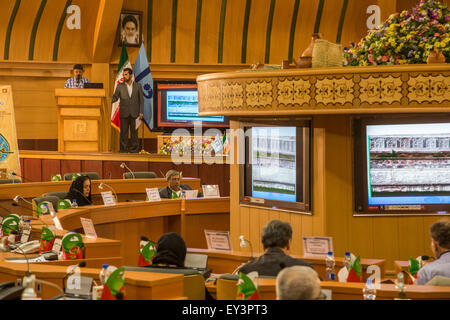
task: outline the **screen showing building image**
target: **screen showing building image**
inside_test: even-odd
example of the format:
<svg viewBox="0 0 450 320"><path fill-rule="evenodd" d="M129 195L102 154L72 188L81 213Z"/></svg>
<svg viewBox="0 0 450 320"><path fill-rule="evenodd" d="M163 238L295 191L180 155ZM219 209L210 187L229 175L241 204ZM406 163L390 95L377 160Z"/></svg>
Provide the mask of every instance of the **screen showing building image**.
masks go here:
<svg viewBox="0 0 450 320"><path fill-rule="evenodd" d="M252 171L252 196L258 198L295 202L297 198L296 173L296 127L252 127L251 155Z"/></svg>
<svg viewBox="0 0 450 320"><path fill-rule="evenodd" d="M380 125L367 125L367 135L368 205L450 204L450 123L426 123L422 124Z"/></svg>
<svg viewBox="0 0 450 320"><path fill-rule="evenodd" d="M203 117L198 115L199 110L198 101L198 91L184 91L178 90L176 91L167 91L167 120L172 121L197 121L220 122L224 122L224 116L207 116Z"/></svg>

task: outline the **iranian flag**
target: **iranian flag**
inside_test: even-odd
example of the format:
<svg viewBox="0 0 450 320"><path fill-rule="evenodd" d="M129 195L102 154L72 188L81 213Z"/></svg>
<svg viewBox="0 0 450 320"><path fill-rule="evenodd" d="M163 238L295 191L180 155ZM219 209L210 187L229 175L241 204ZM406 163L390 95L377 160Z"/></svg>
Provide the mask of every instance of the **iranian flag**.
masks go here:
<svg viewBox="0 0 450 320"><path fill-rule="evenodd" d="M259 294L257 286L255 284L250 276L241 272L240 271L239 276L237 295L237 300L259 300Z"/></svg>
<svg viewBox="0 0 450 320"><path fill-rule="evenodd" d="M226 131L225 131L222 139L223 149L223 154L227 154L230 148L230 145L228 140L227 137Z"/></svg>
<svg viewBox="0 0 450 320"><path fill-rule="evenodd" d="M104 286L103 292L101 298L101 300L117 300L117 295L120 291L123 295L123 299L121 300L126 300L125 290L124 269L123 267L117 269L113 272L111 274L108 278Z"/></svg>
<svg viewBox="0 0 450 320"><path fill-rule="evenodd" d="M420 263L417 259L413 259L412 257L409 258L408 275L409 275L408 284L414 284L416 281L417 280L418 272L420 268Z"/></svg>
<svg viewBox="0 0 450 320"><path fill-rule="evenodd" d="M347 282L361 282L362 268L362 266L360 260L360 255L358 255L358 257L352 261L350 263L349 274L348 272Z"/></svg>
<svg viewBox="0 0 450 320"><path fill-rule="evenodd" d="M128 68L132 69L128 56L124 42L123 41L119 64L118 68L118 72L116 76L114 88L114 93L116 89L118 84L124 82L123 77L123 69ZM119 113L120 99L119 100L112 104L111 117L111 125L120 132L120 117Z"/></svg>
<svg viewBox="0 0 450 320"><path fill-rule="evenodd" d="M138 265L140 267L148 265L150 265L155 254L156 253L155 244L153 241L149 241L142 249L139 256Z"/></svg>

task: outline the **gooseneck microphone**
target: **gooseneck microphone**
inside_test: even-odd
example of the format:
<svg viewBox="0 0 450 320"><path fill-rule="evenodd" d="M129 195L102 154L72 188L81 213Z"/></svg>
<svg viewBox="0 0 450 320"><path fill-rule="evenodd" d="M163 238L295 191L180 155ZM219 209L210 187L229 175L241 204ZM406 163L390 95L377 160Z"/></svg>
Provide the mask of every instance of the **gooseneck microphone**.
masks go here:
<svg viewBox="0 0 450 320"><path fill-rule="evenodd" d="M136 178L133 172L125 163L121 163L120 166L122 169L126 168L131 174L133 178L133 179L137 179Z"/></svg>
<svg viewBox="0 0 450 320"><path fill-rule="evenodd" d="M20 195L16 195L13 199L14 203L18 204L19 200L21 199L25 202L31 205L32 206L33 204L32 203L21 196Z"/></svg>
<svg viewBox="0 0 450 320"><path fill-rule="evenodd" d="M104 185L105 186L109 188L114 194L116 199L116 202L118 202L118 198L116 193L114 189L110 186L107 184L102 182L98 187L100 190L103 190Z"/></svg>
<svg viewBox="0 0 450 320"><path fill-rule="evenodd" d="M240 237L240 247L242 248L246 247L246 243L248 243L250 247L251 255L250 259L251 261L254 260L253 253L253 248L250 240L246 239L242 234Z"/></svg>
<svg viewBox="0 0 450 320"><path fill-rule="evenodd" d="M20 175L19 175L13 171L10 173L12 176L19 177L24 180L28 182L36 182L34 181L33 181Z"/></svg>
<svg viewBox="0 0 450 320"><path fill-rule="evenodd" d="M72 265L68 267L66 274L63 279L63 292L65 295L66 287L66 280L69 276L73 274L75 270L79 267L84 267L86 266L86 262L84 260L76 265Z"/></svg>

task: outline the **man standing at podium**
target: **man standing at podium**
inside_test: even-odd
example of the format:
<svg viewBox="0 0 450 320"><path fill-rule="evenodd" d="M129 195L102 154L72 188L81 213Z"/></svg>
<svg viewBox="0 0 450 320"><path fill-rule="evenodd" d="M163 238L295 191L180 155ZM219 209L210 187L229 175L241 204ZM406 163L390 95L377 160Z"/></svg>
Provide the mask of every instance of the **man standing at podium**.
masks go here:
<svg viewBox="0 0 450 320"><path fill-rule="evenodd" d="M120 99L119 111L120 123L120 153L127 153L128 137L128 132L130 131L131 140L130 153L138 153L139 146L138 139L138 132L136 128L136 118L142 119L144 110L144 99L142 87L139 83L135 82L132 75L133 72L131 68L124 68L123 75L124 82L117 85L116 89L112 98L112 103L114 103Z"/></svg>
<svg viewBox="0 0 450 320"><path fill-rule="evenodd" d="M90 81L86 78L82 77L84 70L83 71L83 66L80 64L75 64L73 68L73 71L74 77L68 79L65 84L64 88L84 88L84 84L86 83L90 83Z"/></svg>

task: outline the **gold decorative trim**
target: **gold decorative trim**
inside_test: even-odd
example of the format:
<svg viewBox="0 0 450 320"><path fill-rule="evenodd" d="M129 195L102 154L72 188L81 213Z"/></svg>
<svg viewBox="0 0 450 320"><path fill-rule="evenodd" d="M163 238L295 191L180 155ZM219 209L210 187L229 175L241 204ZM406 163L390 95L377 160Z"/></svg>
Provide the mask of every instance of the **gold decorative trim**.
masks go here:
<svg viewBox="0 0 450 320"><path fill-rule="evenodd" d="M316 86L316 95L315 99L318 104L322 104L326 106L331 105L335 106L336 104L343 105L347 103L351 103L354 99L354 84L352 79L338 78L332 77L328 78L317 80Z"/></svg>
<svg viewBox="0 0 450 320"><path fill-rule="evenodd" d="M308 80L298 79L285 79L279 81L277 88L277 100L279 105L283 105L290 106L299 105L301 106L309 103L311 99L310 92L311 94L311 85Z"/></svg>
<svg viewBox="0 0 450 320"><path fill-rule="evenodd" d="M272 104L273 89L272 85L270 81L254 81L246 83L246 103L248 107L264 107Z"/></svg>
<svg viewBox="0 0 450 320"><path fill-rule="evenodd" d="M436 76L430 76L419 75L411 78L408 82L408 98L410 103L415 101L419 103L430 102L435 102L442 103L445 101L450 101L450 83L448 74L446 77L442 75Z"/></svg>
<svg viewBox="0 0 450 320"><path fill-rule="evenodd" d="M379 76L373 76L366 79L361 79L359 84L360 88L360 93L359 97L362 103L374 104L387 103L391 104L395 102L401 103L402 93L402 82L399 77L389 76L385 77Z"/></svg>

